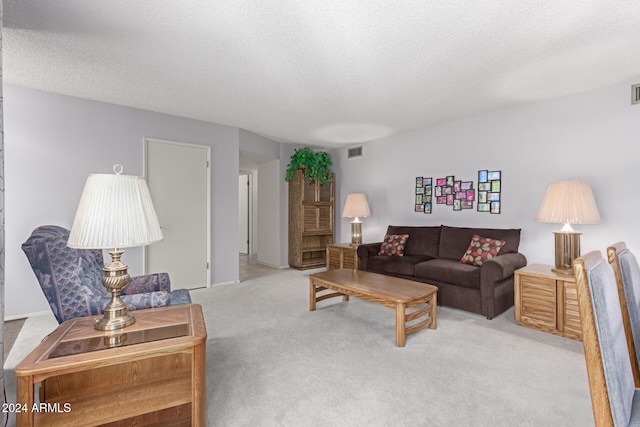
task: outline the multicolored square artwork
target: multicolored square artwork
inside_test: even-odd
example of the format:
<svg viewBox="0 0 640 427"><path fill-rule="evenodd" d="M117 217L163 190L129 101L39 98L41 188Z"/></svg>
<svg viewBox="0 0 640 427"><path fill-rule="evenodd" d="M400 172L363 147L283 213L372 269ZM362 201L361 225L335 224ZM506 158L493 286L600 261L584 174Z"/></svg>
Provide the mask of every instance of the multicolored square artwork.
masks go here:
<svg viewBox="0 0 640 427"><path fill-rule="evenodd" d="M489 212L493 214L499 214L501 210L501 171L496 171L480 170L478 173L478 197L477 212Z"/></svg>
<svg viewBox="0 0 640 427"><path fill-rule="evenodd" d="M415 212L421 212L427 214L432 214L432 177L416 177L415 194Z"/></svg>

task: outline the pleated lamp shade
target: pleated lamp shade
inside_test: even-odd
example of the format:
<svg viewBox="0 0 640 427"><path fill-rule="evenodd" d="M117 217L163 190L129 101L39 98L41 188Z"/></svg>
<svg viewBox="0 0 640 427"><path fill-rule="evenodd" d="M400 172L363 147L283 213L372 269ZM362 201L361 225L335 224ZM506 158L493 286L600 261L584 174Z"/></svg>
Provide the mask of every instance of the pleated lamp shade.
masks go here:
<svg viewBox="0 0 640 427"><path fill-rule="evenodd" d="M367 201L366 196L362 193L352 193L347 196L344 207L342 215L344 217L366 217L370 216L370 210Z"/></svg>
<svg viewBox="0 0 640 427"><path fill-rule="evenodd" d="M595 224L600 223L600 216L589 184L585 182L573 181L564 181L549 184L536 217L536 221L565 224L561 230L554 231L555 247L555 267L551 270L560 274L573 275L572 262L581 255L580 243L581 233L573 230L570 224Z"/></svg>
<svg viewBox="0 0 640 427"><path fill-rule="evenodd" d="M554 223L571 224L597 224L601 221L598 209L595 202L592 191L588 183L577 181L562 181L549 184L538 212L536 216L537 221Z"/></svg>
<svg viewBox="0 0 640 427"><path fill-rule="evenodd" d="M163 237L145 178L119 174L91 174L87 179L76 213L67 246L74 248L95 249L109 249L142 246L161 241Z"/></svg>

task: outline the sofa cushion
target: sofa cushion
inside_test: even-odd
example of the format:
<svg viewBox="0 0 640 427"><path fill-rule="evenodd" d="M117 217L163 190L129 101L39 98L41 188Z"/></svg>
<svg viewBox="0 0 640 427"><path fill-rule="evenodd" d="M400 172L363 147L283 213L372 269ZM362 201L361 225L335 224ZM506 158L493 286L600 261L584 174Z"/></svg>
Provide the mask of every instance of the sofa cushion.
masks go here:
<svg viewBox="0 0 640 427"><path fill-rule="evenodd" d="M452 284L469 288L480 288L480 268L469 264L463 264L456 260L433 259L428 261L422 262L415 266L415 277L424 280L430 280Z"/></svg>
<svg viewBox="0 0 640 427"><path fill-rule="evenodd" d="M405 244L409 236L408 234L387 234L381 244L380 249L377 255L392 256L404 256L404 252Z"/></svg>
<svg viewBox="0 0 640 427"><path fill-rule="evenodd" d="M468 264L480 266L486 261L496 257L505 243L506 241L487 238L475 234L473 237L467 250L460 261L464 264Z"/></svg>
<svg viewBox="0 0 640 427"><path fill-rule="evenodd" d="M441 230L441 226L396 226L388 225L387 234L408 234L409 236L405 248L405 255L410 256L416 255L425 256L432 258L437 258L438 256L440 238Z"/></svg>
<svg viewBox="0 0 640 427"><path fill-rule="evenodd" d="M459 261L467 249L471 240L475 234L492 239L504 240L505 243L500 252L501 255L509 253L517 253L520 240L520 229L501 229L479 228L469 228L442 226L442 231L440 239L439 255L438 258Z"/></svg>
<svg viewBox="0 0 640 427"><path fill-rule="evenodd" d="M369 257L367 267L367 271L391 274L399 274L409 276L414 276L415 265L423 262L429 259L427 256L405 256L401 257L391 256L377 255Z"/></svg>

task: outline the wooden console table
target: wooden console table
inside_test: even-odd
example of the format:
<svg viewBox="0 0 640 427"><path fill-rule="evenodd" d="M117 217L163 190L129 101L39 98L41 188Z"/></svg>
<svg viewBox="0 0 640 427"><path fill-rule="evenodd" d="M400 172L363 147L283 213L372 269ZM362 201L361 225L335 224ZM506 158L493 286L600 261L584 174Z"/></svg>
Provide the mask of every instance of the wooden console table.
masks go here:
<svg viewBox="0 0 640 427"><path fill-rule="evenodd" d="M204 426L206 422L205 375L206 347L206 329L200 304L183 305L130 312L137 318L135 324L118 331L108 332L95 330L93 325L97 316L77 318L64 322L38 345L15 369L17 381L17 404L26 410L16 413L17 426L74 426L103 425L118 426L139 425ZM40 383L40 402L36 401L34 389Z"/></svg>
<svg viewBox="0 0 640 427"><path fill-rule="evenodd" d="M551 265L532 264L515 271L514 288L514 309L515 319L519 325L570 338L580 340L582 336L575 279L573 275L566 275L553 272Z"/></svg>

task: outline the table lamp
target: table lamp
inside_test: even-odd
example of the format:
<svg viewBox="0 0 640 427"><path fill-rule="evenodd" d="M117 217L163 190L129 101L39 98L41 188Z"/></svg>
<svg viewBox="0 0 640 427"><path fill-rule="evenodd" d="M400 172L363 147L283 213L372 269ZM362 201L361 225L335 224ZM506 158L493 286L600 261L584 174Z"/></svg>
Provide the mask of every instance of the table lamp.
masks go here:
<svg viewBox="0 0 640 427"><path fill-rule="evenodd" d="M600 223L600 216L589 184L585 182L573 181L563 181L549 184L536 217L536 221L565 224L562 229L554 232L555 238L555 267L552 271L562 274L573 275L572 263L574 259L580 256L580 232L574 231L570 224L595 224Z"/></svg>
<svg viewBox="0 0 640 427"><path fill-rule="evenodd" d="M365 195L362 193L352 193L347 196L343 210L342 217L355 218L351 223L351 245L356 246L362 244L362 223L359 219L359 217L365 217L370 216L370 210Z"/></svg>
<svg viewBox="0 0 640 427"><path fill-rule="evenodd" d="M121 329L134 323L136 319L127 312L127 307L120 297L120 292L129 282L128 266L121 262L122 248L141 246L157 242L163 238L147 184L144 178L122 174L123 170L122 165L115 165L113 169L115 174L92 174L87 178L68 239L68 246L72 248L85 249L107 249L112 258L112 262L104 268L102 283L111 293L111 299L104 310L104 317L96 321L95 330L110 331Z"/></svg>

